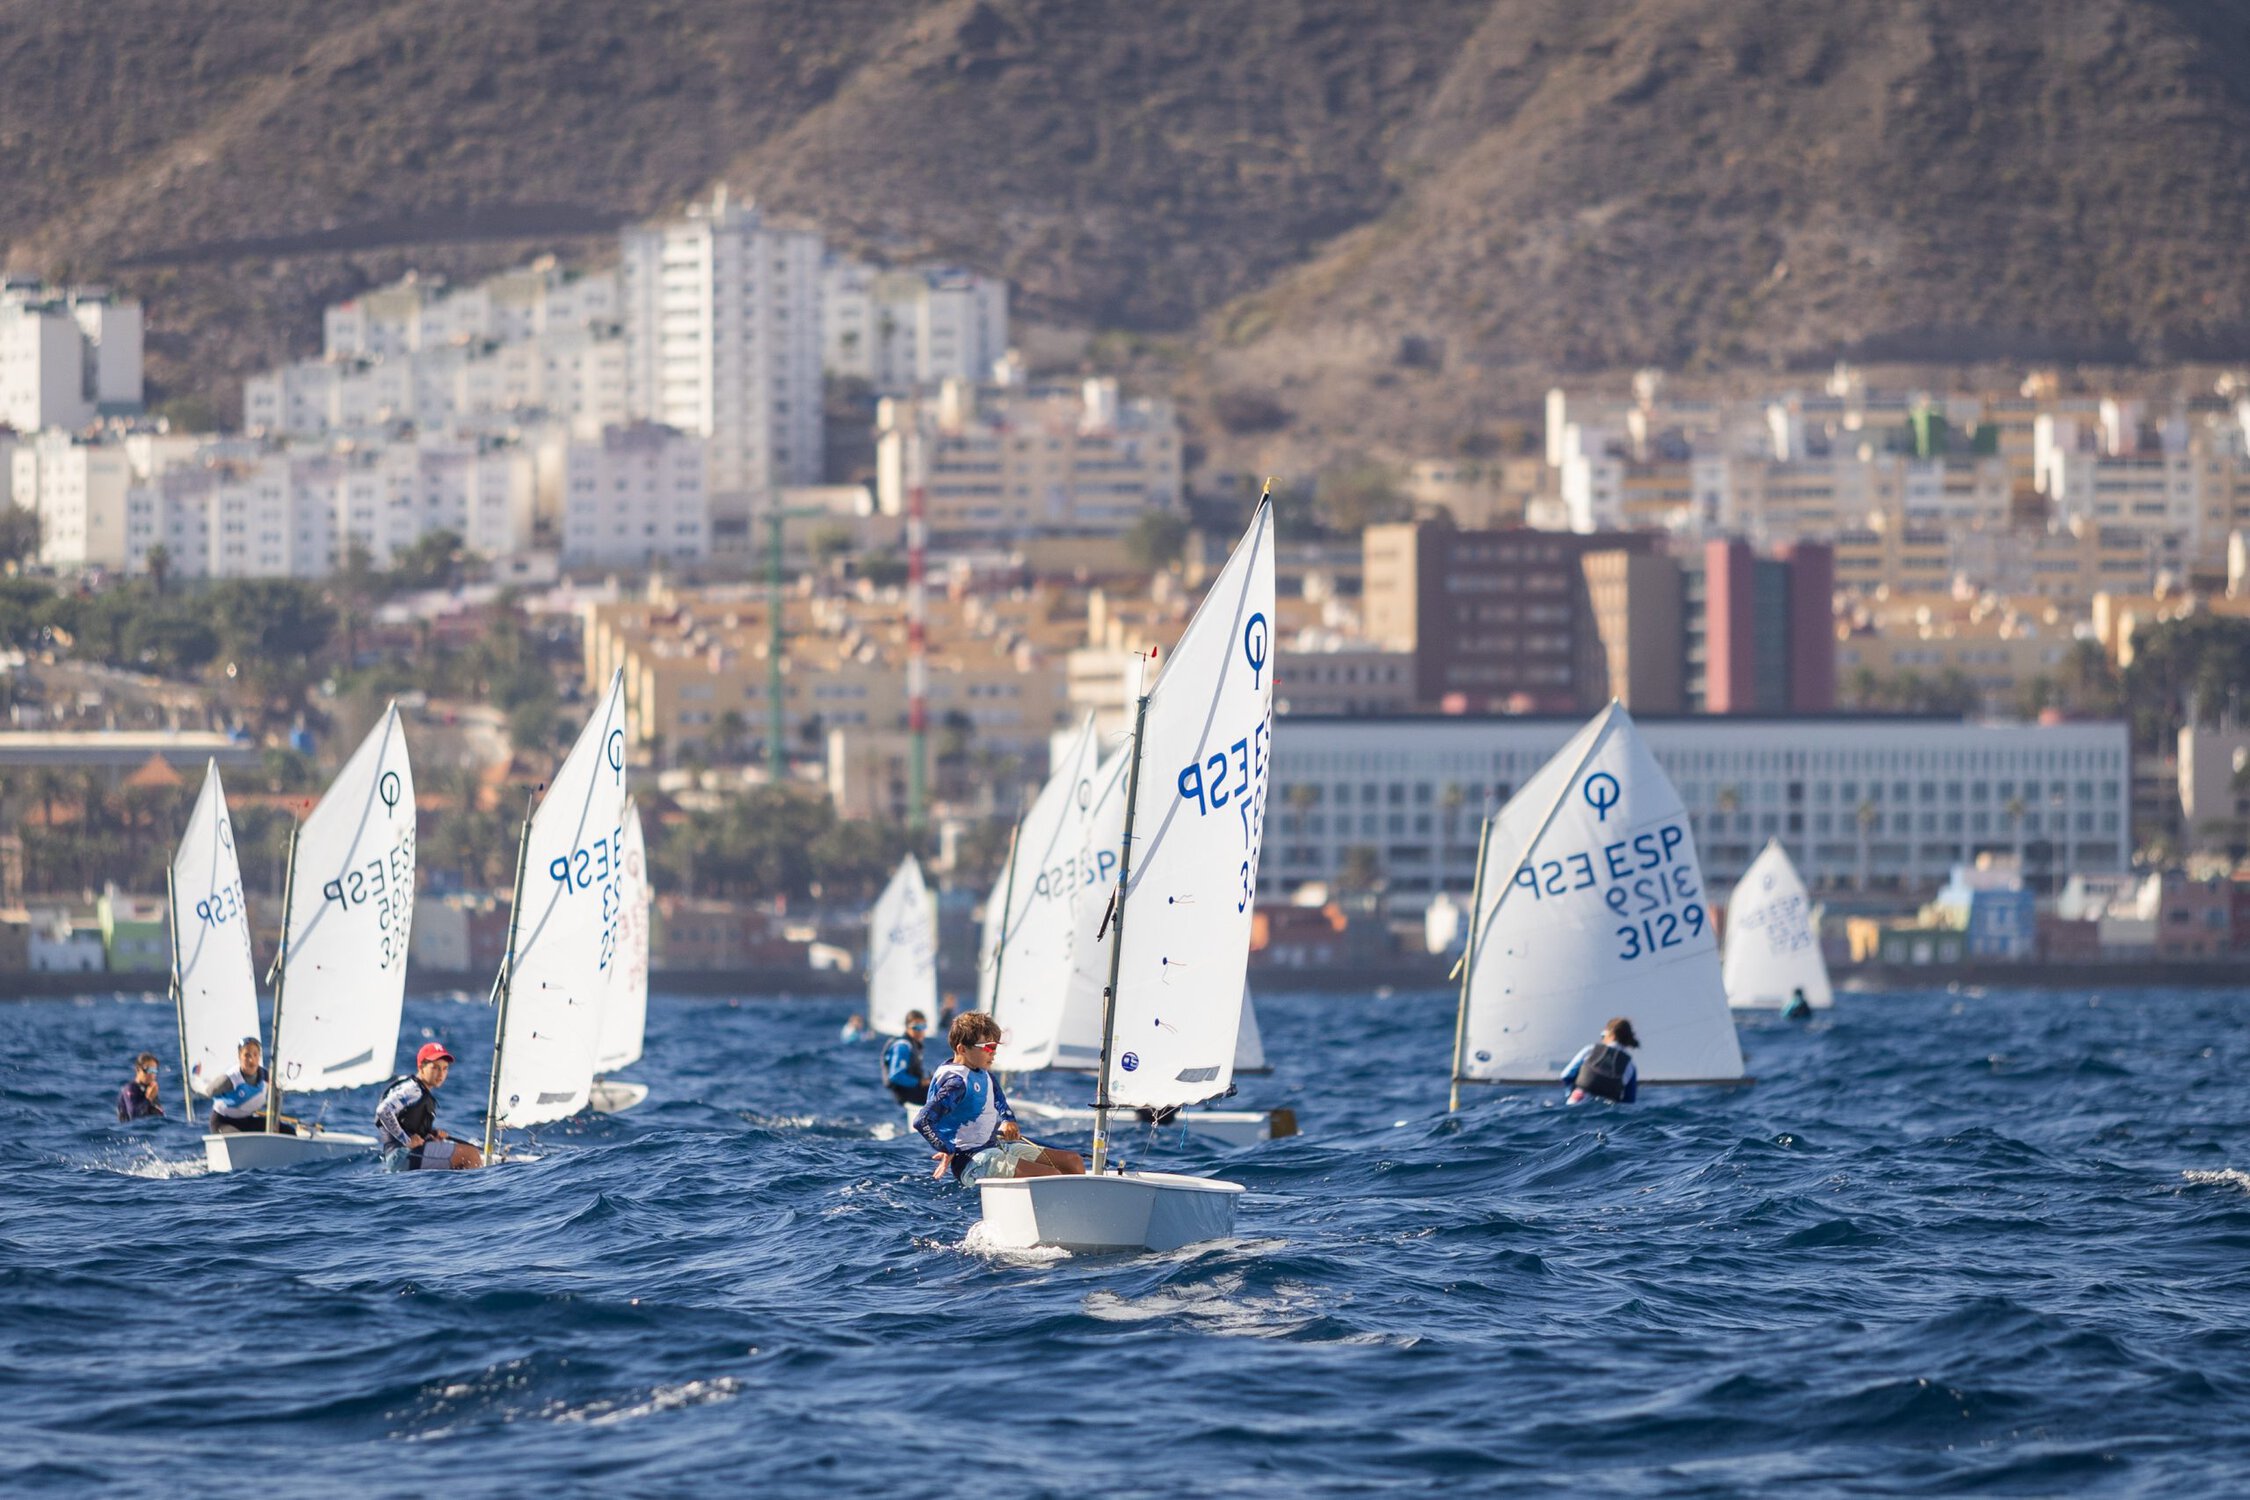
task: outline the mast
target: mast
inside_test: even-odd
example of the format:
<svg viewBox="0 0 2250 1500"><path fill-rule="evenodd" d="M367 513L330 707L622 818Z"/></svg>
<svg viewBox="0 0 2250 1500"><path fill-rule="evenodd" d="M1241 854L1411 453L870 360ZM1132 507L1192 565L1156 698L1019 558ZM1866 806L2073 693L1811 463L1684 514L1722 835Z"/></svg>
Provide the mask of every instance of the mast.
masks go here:
<svg viewBox="0 0 2250 1500"><path fill-rule="evenodd" d="M282 1014L287 973L295 862L302 822L292 824L288 844L282 906L283 920L272 978L274 986L274 1005L271 1042L267 1050L268 1098L265 1129L268 1134L276 1133L281 1101L280 1049Z"/></svg>
<svg viewBox="0 0 2250 1500"><path fill-rule="evenodd" d="M1143 735L1150 694L1145 690L1138 695L1127 782L1127 793L1114 912L1110 915L1112 950L1109 977L1103 993L1103 1014L1095 1112L1092 1172L1098 1176L1107 1164L1108 1146L1109 1077L1116 1015L1116 994L1121 969L1123 928L1130 867Z"/></svg>
<svg viewBox="0 0 2250 1500"><path fill-rule="evenodd" d="M188 1057L174 871L168 863L166 870L167 927L172 957L170 987L176 1015L182 1073L182 1119L192 1127L194 1123L194 1099Z"/></svg>
<svg viewBox="0 0 2250 1500"><path fill-rule="evenodd" d="M1472 899L1463 956L1458 967L1461 980L1453 1053L1448 1112L1458 1111L1460 1102L1460 1082L1462 1055L1465 1043L1470 976L1476 943L1477 918L1480 911L1491 821L1489 813L1480 824L1480 841L1472 889Z"/></svg>
<svg viewBox="0 0 2250 1500"><path fill-rule="evenodd" d="M1491 920L1496 920L1521 871L1530 864L1540 841L1566 804L1570 792L1609 736L1618 704L1614 698L1599 730L1593 736L1585 752L1563 780L1552 804L1523 846L1518 858L1499 888ZM1459 1086L1464 1080L1461 1076L1461 1049L1465 1036L1468 995L1481 928L1487 925L1473 902L1468 940L1463 959L1461 1008L1457 1017L1457 1036L1451 1085L1453 1102L1448 1109L1457 1108ZM1481 884L1486 852L1480 842L1478 879ZM1492 820L1486 819L1487 831Z"/></svg>
<svg viewBox="0 0 2250 1500"><path fill-rule="evenodd" d="M519 841L519 850L503 965L495 985L498 1000L494 1048L490 1075L483 1154L485 1164L492 1164L499 1130L497 1123L497 1102L510 997L512 990L517 937L524 896L524 876L532 818L532 809L527 798L527 811Z"/></svg>
<svg viewBox="0 0 2250 1500"><path fill-rule="evenodd" d="M1007 861L1007 877L1005 881L999 935L993 954L993 1018L998 1020L1002 999L1000 986L1004 973L1004 958L1008 937L1008 921L1012 906L1013 889L1016 875L1016 858L1022 823L1020 817L1012 828Z"/></svg>

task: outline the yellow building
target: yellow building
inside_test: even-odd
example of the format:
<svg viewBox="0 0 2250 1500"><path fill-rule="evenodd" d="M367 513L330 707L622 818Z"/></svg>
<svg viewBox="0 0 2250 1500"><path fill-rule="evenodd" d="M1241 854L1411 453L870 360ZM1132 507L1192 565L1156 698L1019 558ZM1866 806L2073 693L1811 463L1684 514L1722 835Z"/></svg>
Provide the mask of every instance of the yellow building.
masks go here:
<svg viewBox="0 0 2250 1500"><path fill-rule="evenodd" d="M1943 528L1907 526L1892 515L1877 513L1869 515L1863 525L1838 531L1835 541L1835 578L1838 591L1872 593L1879 591L1898 594L1946 592L1953 574L1951 539Z"/></svg>

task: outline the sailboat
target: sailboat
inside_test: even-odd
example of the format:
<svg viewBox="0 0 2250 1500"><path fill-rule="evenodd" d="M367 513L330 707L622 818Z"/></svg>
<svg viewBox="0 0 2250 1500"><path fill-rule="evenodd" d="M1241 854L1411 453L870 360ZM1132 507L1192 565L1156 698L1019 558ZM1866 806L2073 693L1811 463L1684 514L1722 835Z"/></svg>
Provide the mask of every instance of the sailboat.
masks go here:
<svg viewBox="0 0 2250 1500"><path fill-rule="evenodd" d="M1110 1159L1109 1117L1116 1108L1166 1110L1222 1096L1230 1084L1242 1004L1269 778L1276 634L1272 506L1263 495L1248 529L1197 610L1153 690L1139 694L1125 768L1126 791L1118 851L1118 883L1105 926L1111 942L1100 1033L1091 1170L1088 1174L979 1182L985 1236L1002 1247L1054 1246L1076 1251L1163 1250L1231 1234L1240 1184L1182 1174L1120 1171Z"/></svg>
<svg viewBox="0 0 2250 1500"><path fill-rule="evenodd" d="M1004 931L996 932L987 964L986 1006L1003 1025L1003 1045L993 1067L1005 1074L1047 1069L1065 1073L1091 1073L1100 1060L1101 996L1109 971L1108 912L1118 873L1117 845L1122 833L1126 757L1121 753L1096 767L1097 742L1091 717L1017 831L1010 862L993 895L1012 914ZM1240 1147L1296 1133L1291 1110L1197 1110L1180 1111L1169 1123L1224 1146ZM1010 1093L1011 1104L1022 1123L1052 1131L1091 1131L1094 1110ZM1254 1010L1246 991L1235 1056L1234 1073L1268 1072ZM1018 858L1032 858L1035 867L1019 881L1014 867Z"/></svg>
<svg viewBox="0 0 2250 1500"><path fill-rule="evenodd" d="M297 1135L278 1132L284 1093L313 1093L379 1084L392 1075L403 1003L415 886L416 810L411 768L400 716L395 703L368 733L291 841L280 951L275 966L274 1009L266 1133L213 1134L205 1137L206 1157L215 1172L290 1165L307 1160L370 1151L378 1144L374 1135L301 1128Z"/></svg>
<svg viewBox="0 0 2250 1500"><path fill-rule="evenodd" d="M1778 840L1771 840L1738 882L1727 909L1724 981L1729 1004L1736 1008L1781 1008L1800 995L1814 1010L1833 1007L1833 993L1806 887Z"/></svg>
<svg viewBox="0 0 2250 1500"><path fill-rule="evenodd" d="M627 787L623 673L619 670L522 830L505 956L495 986L498 1003L483 1158L491 1164L505 1131L567 1118L589 1102L611 971L618 963L625 872Z"/></svg>
<svg viewBox="0 0 2250 1500"><path fill-rule="evenodd" d="M868 1023L877 1036L892 1037L903 1032L906 1014L919 1009L934 1028L938 1019L936 911L917 860L911 853L904 858L877 901L869 920Z"/></svg>
<svg viewBox="0 0 2250 1500"><path fill-rule="evenodd" d="M233 1066L242 1040L257 1037L260 1027L247 914L231 822L215 760L207 762L206 775L166 880L172 953L172 988L179 1032L184 1102L192 1120L197 1096L214 1094ZM222 1139L214 1134L205 1136L207 1159L212 1141Z"/></svg>
<svg viewBox="0 0 2250 1500"><path fill-rule="evenodd" d="M1629 1016L1641 1042L1634 1056L1641 1084L1747 1084L1743 1060L1726 1000L1701 871L1686 810L1623 707L1614 701L1567 742L1483 828L1456 1027L1451 1107L1458 1108L1462 1084L1555 1086L1566 1063L1615 1016Z"/></svg>
<svg viewBox="0 0 2250 1500"><path fill-rule="evenodd" d="M648 1085L610 1078L606 1075L637 1062L643 1054L648 994L651 891L641 818L637 802L628 802L625 820L624 869L621 881L617 944L618 960L611 968L596 1056L596 1078L590 1091L589 1108L598 1113L619 1113L646 1100Z"/></svg>

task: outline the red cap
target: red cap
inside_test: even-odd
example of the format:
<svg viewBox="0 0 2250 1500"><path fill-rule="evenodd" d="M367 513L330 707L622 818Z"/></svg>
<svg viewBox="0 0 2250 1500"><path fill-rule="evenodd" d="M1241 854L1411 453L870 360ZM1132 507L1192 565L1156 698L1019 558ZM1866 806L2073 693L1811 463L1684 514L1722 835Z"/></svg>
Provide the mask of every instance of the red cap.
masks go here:
<svg viewBox="0 0 2250 1500"><path fill-rule="evenodd" d="M417 1069L435 1060L454 1061L453 1055L440 1043L433 1042L422 1045L417 1054Z"/></svg>

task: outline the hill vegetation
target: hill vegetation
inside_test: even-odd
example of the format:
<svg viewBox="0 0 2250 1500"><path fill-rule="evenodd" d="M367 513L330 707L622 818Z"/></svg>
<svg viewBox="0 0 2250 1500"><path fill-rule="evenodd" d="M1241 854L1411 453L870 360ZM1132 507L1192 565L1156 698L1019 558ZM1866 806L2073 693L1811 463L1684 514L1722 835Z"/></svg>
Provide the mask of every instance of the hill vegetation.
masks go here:
<svg viewBox="0 0 2250 1500"><path fill-rule="evenodd" d="M1010 277L1048 359L1117 359L1182 394L1212 462L1311 467L1341 455L1469 451L1552 374L1659 364L1692 372L1816 365L1832 359L2157 361L2238 356L2250 331L2250 16L2189 0L2060 0L2030 8L1944 0L1472 0L1169 0L1094 9L1072 0L658 0L510 3L112 0L89 8L0 0L0 235L16 268L116 280L149 298L158 394L229 408L242 372L317 344L317 306L412 265L465 275L546 247L598 256L606 225L673 205L718 177L870 254L942 254Z"/></svg>

